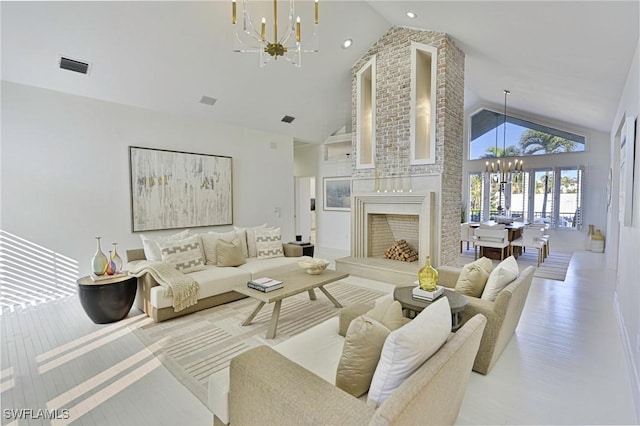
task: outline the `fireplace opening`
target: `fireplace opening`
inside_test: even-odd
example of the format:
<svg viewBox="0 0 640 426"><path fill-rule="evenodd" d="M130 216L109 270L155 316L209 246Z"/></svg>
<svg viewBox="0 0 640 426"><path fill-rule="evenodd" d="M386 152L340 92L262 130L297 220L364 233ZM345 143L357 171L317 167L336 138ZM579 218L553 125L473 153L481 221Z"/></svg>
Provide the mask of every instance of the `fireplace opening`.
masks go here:
<svg viewBox="0 0 640 426"><path fill-rule="evenodd" d="M391 251L400 253L400 249L405 250L408 258L410 262L419 259L419 253L417 247L419 247L419 215L393 214L381 214L377 213L368 215L368 253L370 257L378 257L389 258L384 255Z"/></svg>

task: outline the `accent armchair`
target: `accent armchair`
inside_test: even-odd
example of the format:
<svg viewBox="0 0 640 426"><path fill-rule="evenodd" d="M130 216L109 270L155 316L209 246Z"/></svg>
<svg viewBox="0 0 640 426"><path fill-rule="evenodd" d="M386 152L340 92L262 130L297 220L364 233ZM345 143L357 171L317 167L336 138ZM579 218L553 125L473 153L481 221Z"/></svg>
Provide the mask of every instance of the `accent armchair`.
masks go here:
<svg viewBox="0 0 640 426"><path fill-rule="evenodd" d="M498 295L495 301L490 301L468 296L468 303L462 314L462 324L477 314L483 314L487 319L487 323L473 367L474 371L485 374L491 370L509 342L519 322L526 300L535 270L531 265L519 273L517 278L506 286ZM439 279L438 284L450 288L455 288L461 269L447 266L442 266L437 269L439 273Z"/></svg>

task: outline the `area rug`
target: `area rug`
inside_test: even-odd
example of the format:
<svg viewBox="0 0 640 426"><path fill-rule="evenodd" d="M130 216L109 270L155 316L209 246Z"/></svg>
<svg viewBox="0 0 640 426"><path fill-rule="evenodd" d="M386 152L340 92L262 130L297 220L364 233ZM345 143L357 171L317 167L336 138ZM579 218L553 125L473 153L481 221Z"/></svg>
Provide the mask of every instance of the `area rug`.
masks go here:
<svg viewBox="0 0 640 426"><path fill-rule="evenodd" d="M529 266L534 266L536 269L534 276L551 280L564 281L574 251L552 250L548 257L537 268L537 251L534 249L530 249L526 252L517 257L517 262L521 270ZM474 260L474 250L470 249L462 252L459 258L459 265L461 266ZM494 260L494 266L500 262Z"/></svg>
<svg viewBox="0 0 640 426"><path fill-rule="evenodd" d="M341 310L335 307L320 291L316 291L317 301L311 301L306 292L283 300L275 339L266 339L265 337L274 304L265 305L249 326L241 326L241 322L249 315L258 302L249 298L240 300L159 323L147 322L143 325L129 327L133 332L151 352L153 352L169 371L208 407L207 394L208 376L228 366L232 358L256 346L265 345L273 346L332 317L338 315ZM355 303L363 303L373 305L375 300L385 293L347 283L349 278L324 286L345 307Z"/></svg>

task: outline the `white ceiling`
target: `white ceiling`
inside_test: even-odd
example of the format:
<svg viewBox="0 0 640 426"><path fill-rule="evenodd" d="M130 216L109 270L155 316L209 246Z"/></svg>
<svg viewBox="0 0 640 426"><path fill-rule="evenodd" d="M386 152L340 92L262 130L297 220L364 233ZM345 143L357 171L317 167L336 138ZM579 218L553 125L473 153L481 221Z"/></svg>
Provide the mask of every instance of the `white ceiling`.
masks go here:
<svg viewBox="0 0 640 426"><path fill-rule="evenodd" d="M320 0L320 52L303 56L301 69L281 60L259 68L257 55L232 53L231 1L189 2L2 2L2 80L6 80L129 105L199 116L252 128L292 135L298 140L319 142L351 121L351 67L392 24L447 32L465 53L465 110L484 104L503 105L503 89L510 89L509 109L606 132L610 130L633 54L638 44L639 1L406 1L344 1ZM93 65L89 76L58 69L59 54L86 61ZM303 23L311 17L312 3L299 0L296 4ZM219 99L213 108L198 103L203 95ZM355 40L352 49L342 50L339 43L347 37ZM291 125L279 121L286 114L297 118ZM419 14L415 20L405 16L409 9Z"/></svg>

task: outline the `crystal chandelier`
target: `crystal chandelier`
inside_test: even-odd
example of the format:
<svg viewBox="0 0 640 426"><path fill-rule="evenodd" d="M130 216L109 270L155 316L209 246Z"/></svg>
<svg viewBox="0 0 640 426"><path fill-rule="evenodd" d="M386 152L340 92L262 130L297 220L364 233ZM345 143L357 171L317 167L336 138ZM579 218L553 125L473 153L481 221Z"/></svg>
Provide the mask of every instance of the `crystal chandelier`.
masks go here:
<svg viewBox="0 0 640 426"><path fill-rule="evenodd" d="M492 181L499 184L499 204L497 208L499 215L503 214L503 210L508 212L510 206L506 205L507 201L504 196L505 190L505 186L517 180L522 173L524 168L524 161L516 158L513 162L505 160L506 152L506 130L507 108L507 97L511 92L508 90L503 90L504 94L503 134L503 147L501 155L498 150L498 133L496 124L496 143L494 153L495 157L502 157L502 158L490 163L487 161L485 165L485 172L491 173L490 177ZM503 198L505 201L505 206L503 209Z"/></svg>
<svg viewBox="0 0 640 426"><path fill-rule="evenodd" d="M242 20L241 24L237 24L237 7L236 0L232 0L232 22L235 26L234 43L234 51L245 53L260 53L260 67L264 67L271 59L277 60L280 56L289 61L297 67L301 67L301 53L318 52L319 7L318 0L314 0L314 19L310 39L305 41L304 45L302 44L300 16L295 16L295 0L289 0L288 16L283 34L278 34L278 0L273 0L273 24L271 34L267 34L267 17L262 17L259 31L253 26L249 8L249 0L241 0L242 7L241 16Z"/></svg>

